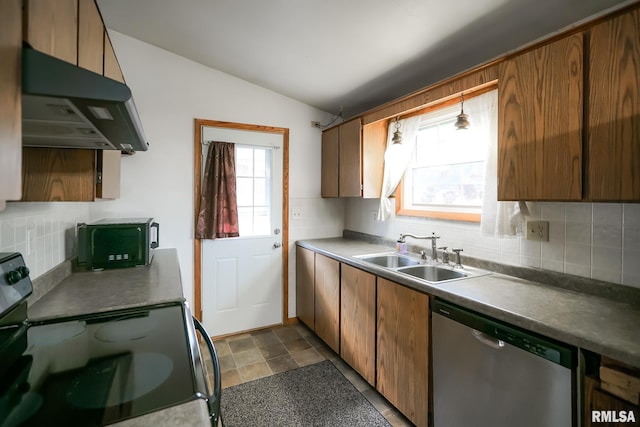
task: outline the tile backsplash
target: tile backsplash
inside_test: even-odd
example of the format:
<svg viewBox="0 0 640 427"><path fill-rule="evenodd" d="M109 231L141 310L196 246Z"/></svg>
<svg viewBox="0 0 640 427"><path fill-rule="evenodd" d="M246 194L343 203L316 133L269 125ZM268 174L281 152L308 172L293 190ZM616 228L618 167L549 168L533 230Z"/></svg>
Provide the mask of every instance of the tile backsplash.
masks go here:
<svg viewBox="0 0 640 427"><path fill-rule="evenodd" d="M640 208L640 204L590 203L530 203L531 219L549 220L549 242L528 241L523 237L501 238L482 235L479 224L394 216L384 222L375 221L372 214L378 210L378 200L349 199L346 208L346 229L394 239L402 232L410 232L418 234L430 234L435 231L441 238L438 242L439 246L461 247L466 255L506 264L534 267L640 288ZM419 245L425 244L419 240L414 242Z"/></svg>
<svg viewBox="0 0 640 427"><path fill-rule="evenodd" d="M76 202L33 203L19 202L8 202L5 211L0 212L0 252L21 252L31 272L30 277L34 279L66 260L76 255L75 229L77 222L89 222L89 208L88 203Z"/></svg>

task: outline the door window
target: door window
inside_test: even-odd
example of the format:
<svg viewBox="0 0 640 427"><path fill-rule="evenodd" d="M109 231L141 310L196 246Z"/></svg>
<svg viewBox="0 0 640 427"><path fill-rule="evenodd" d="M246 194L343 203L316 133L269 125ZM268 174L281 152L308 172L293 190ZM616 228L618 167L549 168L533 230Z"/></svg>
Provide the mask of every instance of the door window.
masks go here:
<svg viewBox="0 0 640 427"><path fill-rule="evenodd" d="M241 237L271 235L272 226L271 224L272 214L271 200L272 178L271 168L272 162L271 148L250 146L235 144L235 153L239 231Z"/></svg>

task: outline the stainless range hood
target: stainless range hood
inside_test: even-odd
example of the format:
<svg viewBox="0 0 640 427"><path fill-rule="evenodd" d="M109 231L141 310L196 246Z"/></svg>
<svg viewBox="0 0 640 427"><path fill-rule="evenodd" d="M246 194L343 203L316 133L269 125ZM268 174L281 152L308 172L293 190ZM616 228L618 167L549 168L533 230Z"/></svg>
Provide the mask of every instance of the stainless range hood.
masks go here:
<svg viewBox="0 0 640 427"><path fill-rule="evenodd" d="M124 152L147 151L148 145L132 97L130 89L124 84L24 46L22 50L22 146L119 150Z"/></svg>

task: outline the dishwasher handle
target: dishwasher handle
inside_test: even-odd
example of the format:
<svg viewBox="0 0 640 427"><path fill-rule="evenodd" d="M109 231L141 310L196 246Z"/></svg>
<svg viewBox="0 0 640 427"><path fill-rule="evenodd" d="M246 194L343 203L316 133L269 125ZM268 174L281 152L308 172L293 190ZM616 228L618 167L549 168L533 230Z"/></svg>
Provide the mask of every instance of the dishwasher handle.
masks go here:
<svg viewBox="0 0 640 427"><path fill-rule="evenodd" d="M471 329L471 333L477 340L486 345L495 349L499 350L504 349L505 345L504 341L490 336L476 329Z"/></svg>
<svg viewBox="0 0 640 427"><path fill-rule="evenodd" d="M208 396L208 404L211 418L213 419L213 424L216 425L220 416L221 383L221 376L219 360L215 348L211 339L206 330L199 320L195 317L191 317L195 326L202 336L207 346L211 356L213 368L213 391L212 395Z"/></svg>

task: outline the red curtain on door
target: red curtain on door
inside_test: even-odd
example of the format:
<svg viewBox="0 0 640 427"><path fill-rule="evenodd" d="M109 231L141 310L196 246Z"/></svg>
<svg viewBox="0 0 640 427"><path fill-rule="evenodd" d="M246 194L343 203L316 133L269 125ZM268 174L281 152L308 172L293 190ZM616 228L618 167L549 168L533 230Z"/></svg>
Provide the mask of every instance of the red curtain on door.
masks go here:
<svg viewBox="0 0 640 427"><path fill-rule="evenodd" d="M218 142L211 142L209 148L205 166L201 195L200 206L196 228L196 239L212 239L239 236L237 200L236 191L236 179L234 149L234 143Z"/></svg>

